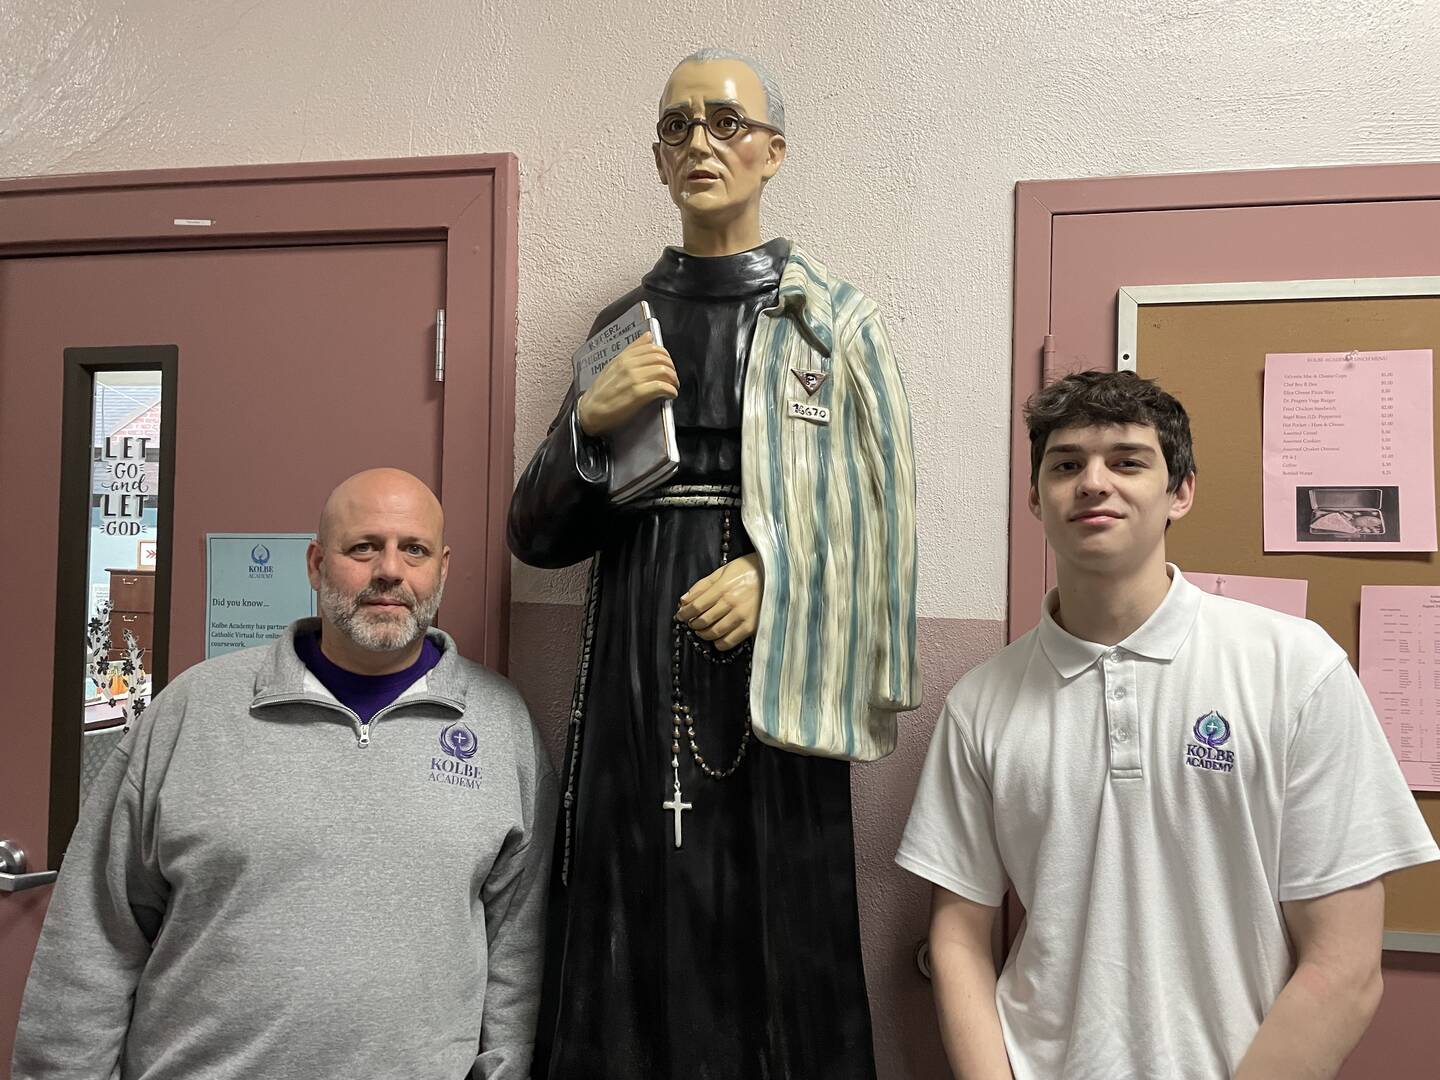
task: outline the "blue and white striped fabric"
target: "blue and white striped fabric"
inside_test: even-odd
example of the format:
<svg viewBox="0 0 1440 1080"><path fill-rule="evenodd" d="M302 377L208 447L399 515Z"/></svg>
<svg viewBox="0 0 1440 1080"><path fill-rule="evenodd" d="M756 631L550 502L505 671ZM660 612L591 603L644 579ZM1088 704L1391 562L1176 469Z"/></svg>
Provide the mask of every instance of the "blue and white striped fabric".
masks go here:
<svg viewBox="0 0 1440 1080"><path fill-rule="evenodd" d="M742 518L766 572L755 644L750 699L753 729L767 743L799 752L864 762L884 757L896 747L896 713L920 705L921 685L916 650L916 554L913 457L908 403L875 303L794 247L780 282L778 305L760 316L752 344L744 387ZM828 424L790 414L794 402L828 410ZM827 377L812 395L792 372L824 372Z"/></svg>

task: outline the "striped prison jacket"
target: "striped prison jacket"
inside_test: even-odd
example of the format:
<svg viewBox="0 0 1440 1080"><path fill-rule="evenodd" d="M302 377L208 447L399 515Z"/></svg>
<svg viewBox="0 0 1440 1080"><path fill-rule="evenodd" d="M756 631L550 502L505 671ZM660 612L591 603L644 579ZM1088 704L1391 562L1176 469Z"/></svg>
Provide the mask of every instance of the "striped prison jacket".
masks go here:
<svg viewBox="0 0 1440 1080"><path fill-rule="evenodd" d="M915 485L909 409L898 370L876 304L794 246L780 281L777 306L760 314L745 375L742 427L742 521L765 569L763 596L754 649L750 702L753 725L762 740L796 751L857 761L878 760L895 749L898 712L919 707L922 687L916 651L916 584ZM801 376L808 372L826 376L812 392Z"/></svg>

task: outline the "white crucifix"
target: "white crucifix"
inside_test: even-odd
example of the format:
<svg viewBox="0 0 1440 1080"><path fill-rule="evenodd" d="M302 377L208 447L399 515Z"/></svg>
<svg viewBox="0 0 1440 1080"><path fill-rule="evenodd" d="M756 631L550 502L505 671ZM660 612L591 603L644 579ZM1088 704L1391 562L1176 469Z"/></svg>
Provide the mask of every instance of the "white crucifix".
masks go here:
<svg viewBox="0 0 1440 1080"><path fill-rule="evenodd" d="M682 813L693 809L692 804L682 801L681 789L677 780L675 784L672 799L662 803L662 808L667 811L673 812L674 818L674 847L678 849L682 846Z"/></svg>

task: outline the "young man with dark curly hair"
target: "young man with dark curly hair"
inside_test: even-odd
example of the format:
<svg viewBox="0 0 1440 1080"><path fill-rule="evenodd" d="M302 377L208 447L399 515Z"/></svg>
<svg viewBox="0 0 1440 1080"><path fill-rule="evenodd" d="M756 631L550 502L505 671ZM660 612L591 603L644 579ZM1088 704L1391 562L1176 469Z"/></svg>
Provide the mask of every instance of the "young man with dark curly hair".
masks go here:
<svg viewBox="0 0 1440 1080"><path fill-rule="evenodd" d="M941 712L897 862L935 885L930 937L937 1002L950 1064L963 1080L1084 1080L1121 1077L1190 1080L1333 1077L1369 1022L1379 1001L1384 874L1440 857L1345 652L1314 623L1201 591L1165 558L1165 531L1193 505L1196 469L1186 411L1174 397L1130 372L1083 372L1043 388L1025 407L1031 445L1030 509L1043 524L1058 573L1038 626L959 681ZM997 981L991 950L993 922L1008 886L1013 886L1028 916Z"/></svg>

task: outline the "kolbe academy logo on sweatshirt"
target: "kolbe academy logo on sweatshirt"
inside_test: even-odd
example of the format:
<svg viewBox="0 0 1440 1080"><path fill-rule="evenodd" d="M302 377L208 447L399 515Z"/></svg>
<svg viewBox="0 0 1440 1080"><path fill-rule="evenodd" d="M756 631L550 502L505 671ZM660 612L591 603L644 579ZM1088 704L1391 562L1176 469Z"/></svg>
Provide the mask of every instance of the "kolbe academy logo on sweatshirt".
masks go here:
<svg viewBox="0 0 1440 1080"><path fill-rule="evenodd" d="M1235 757L1233 750L1222 749L1223 745L1230 739L1232 731L1230 723L1219 713L1213 710L1196 720L1192 730L1196 741L1186 745L1186 764L1195 768L1211 771L1229 773L1234 771Z"/></svg>
<svg viewBox="0 0 1440 1080"><path fill-rule="evenodd" d="M482 776L479 766L471 762L479 747L476 734L458 719L440 730L438 742L443 755L431 758L430 781L478 789Z"/></svg>

